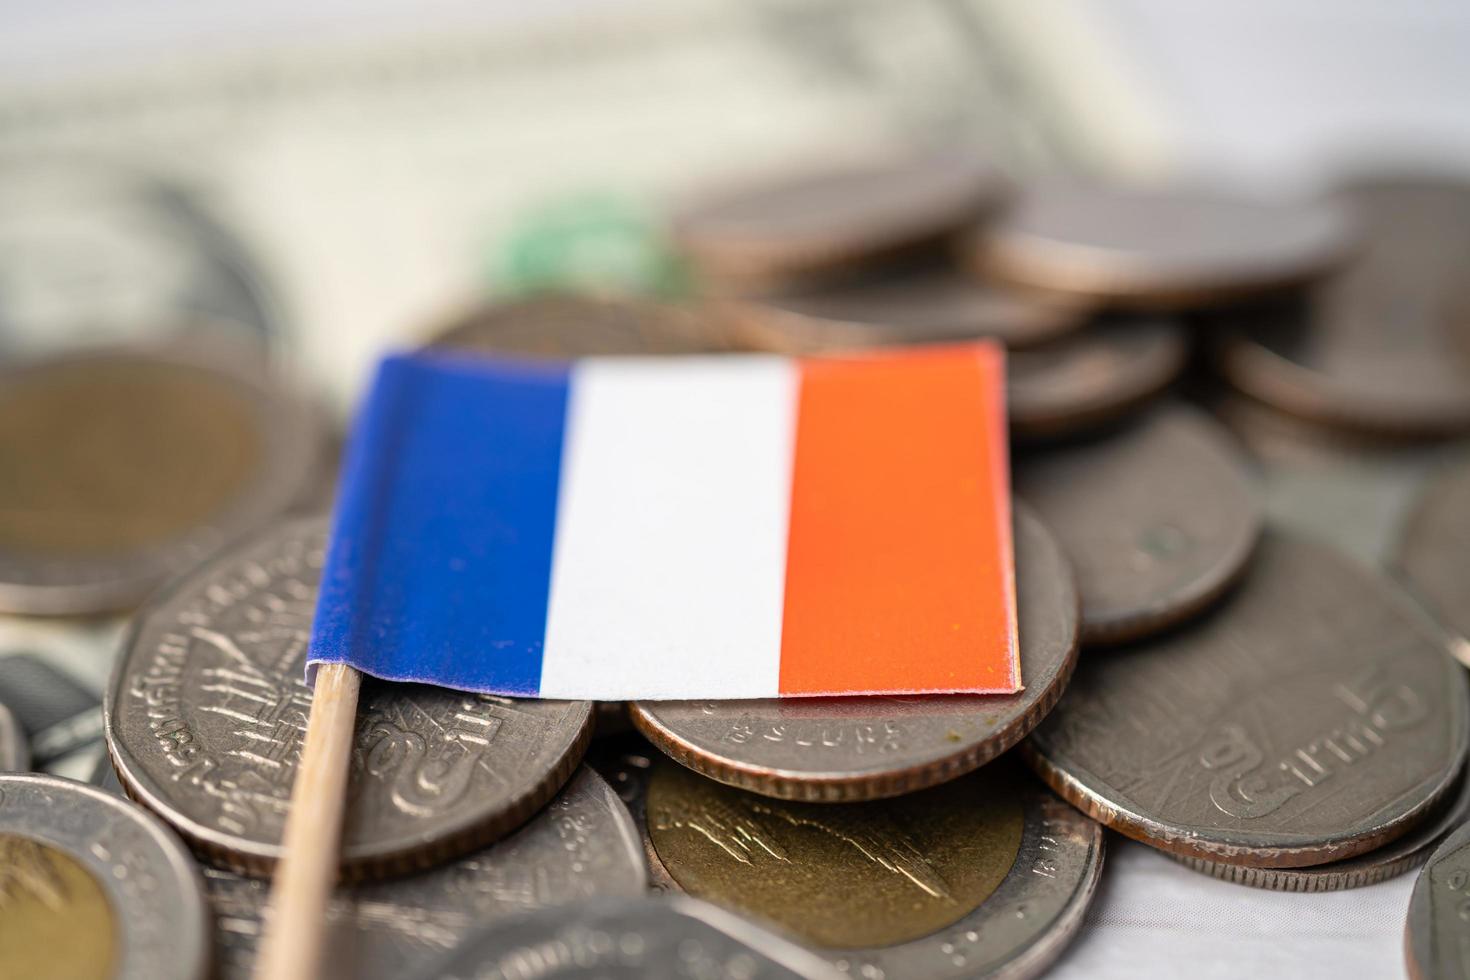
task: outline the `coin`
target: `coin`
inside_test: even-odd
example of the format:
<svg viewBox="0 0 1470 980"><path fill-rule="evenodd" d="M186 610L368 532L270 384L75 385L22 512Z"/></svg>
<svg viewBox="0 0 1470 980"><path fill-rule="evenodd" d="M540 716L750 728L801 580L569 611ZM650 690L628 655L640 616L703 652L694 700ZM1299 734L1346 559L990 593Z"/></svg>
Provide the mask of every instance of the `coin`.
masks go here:
<svg viewBox="0 0 1470 980"><path fill-rule="evenodd" d="M1009 210L971 235L966 250L970 262L987 276L1025 287L1137 308L1182 309L1214 304L1310 281L1341 262L1355 243L1349 214L1331 200L1266 200L1220 190L1185 186L1113 187L1052 179L1030 183Z"/></svg>
<svg viewBox="0 0 1470 980"><path fill-rule="evenodd" d="M1135 424L1102 438L1020 457L1015 468L1015 492L1037 510L1071 560L1081 600L1082 643L1113 643L1140 638L1182 621L1214 601L1243 572L1261 531L1261 501L1240 452L1220 426L1195 409L1176 403L1153 412Z"/></svg>
<svg viewBox="0 0 1470 980"><path fill-rule="evenodd" d="M645 893L647 885L640 835L615 793L597 774L581 767L560 795L545 809L511 836L471 855L407 877L340 888L328 906L324 980L387 980L404 976L456 948L485 923L527 911L600 896L614 896L619 903L628 903ZM215 914L215 945L219 962L217 980L247 980L252 974L268 905L269 882L206 867L205 886Z"/></svg>
<svg viewBox="0 0 1470 980"><path fill-rule="evenodd" d="M24 613L75 614L107 611L132 606L166 578L188 568L224 544L273 520L308 486L320 456L321 430L315 413L306 401L232 346L177 343L170 348L97 350L5 367L0 373L0 484L0 609Z"/></svg>
<svg viewBox="0 0 1470 980"><path fill-rule="evenodd" d="M689 308L645 300L559 295L547 295L478 307L437 329L426 343L431 348L552 358L616 355L713 353L736 349L736 343L715 318Z"/></svg>
<svg viewBox="0 0 1470 980"><path fill-rule="evenodd" d="M1076 594L1068 565L1051 534L1029 511L1018 507L1015 525L1016 573L1021 672L1025 690L1011 695L942 695L938 696L636 702L631 706L634 723L658 747L688 767L720 781L772 797L829 802L896 796L952 779L995 758L1022 738L1055 705L1075 666L1078 623Z"/></svg>
<svg viewBox="0 0 1470 980"><path fill-rule="evenodd" d="M1281 410L1344 428L1402 436L1436 436L1470 431L1470 290L1462 273L1470 257L1470 183L1425 177L1387 177L1346 186L1340 195L1360 212L1366 231L1364 248L1342 271L1319 284L1301 302L1276 304L1221 316L1216 362L1223 376L1236 388Z"/></svg>
<svg viewBox="0 0 1470 980"><path fill-rule="evenodd" d="M1411 894L1405 927L1405 948L1407 971L1412 980L1457 980L1470 975L1470 951L1465 944L1465 919L1467 906L1470 902L1470 822L1461 826L1437 848L1419 874Z"/></svg>
<svg viewBox="0 0 1470 980"><path fill-rule="evenodd" d="M720 283L771 284L797 280L939 244L951 234L994 208L1008 190L997 169L970 154L953 153L920 160L833 169L748 186L692 204L675 217L673 232L677 243L703 277Z"/></svg>
<svg viewBox="0 0 1470 980"><path fill-rule="evenodd" d="M1423 863L1434 849L1454 830L1470 818L1470 781L1462 778L1456 798L1440 808L1440 812L1403 836L1381 847L1354 858L1306 868L1258 868L1176 856L1177 860L1194 870L1235 883L1277 891L1316 893L1368 886L1401 875Z"/></svg>
<svg viewBox="0 0 1470 980"><path fill-rule="evenodd" d="M840 980L841 975L814 954L721 909L684 896L634 899L597 899L531 913L494 925L476 934L452 954L419 976L426 980L491 980L527 977L530 963L536 978L586 978L590 980L681 980L686 977L713 980Z"/></svg>
<svg viewBox="0 0 1470 980"><path fill-rule="evenodd" d="M1012 436L1025 440L1054 438L1097 428L1118 420L1163 392L1183 373L1189 349L1176 322L1163 318L1113 317L1045 346L1011 352L1008 358L1008 409Z"/></svg>
<svg viewBox="0 0 1470 980"><path fill-rule="evenodd" d="M1066 696L1025 745L1027 758L1061 796L1119 832L1176 854L1256 867L1301 867L1350 858L1400 837L1431 812L1461 769L1470 729L1470 706L1461 670L1447 655L1445 638L1390 584L1323 545L1273 529L1264 536L1243 583L1191 627L1084 660Z"/></svg>
<svg viewBox="0 0 1470 980"><path fill-rule="evenodd" d="M1417 595L1427 601L1433 613L1456 633L1462 656L1470 655L1470 464L1463 463L1440 474L1430 482L1403 528L1397 550L1396 565Z"/></svg>
<svg viewBox="0 0 1470 980"><path fill-rule="evenodd" d="M23 771L29 767L29 747L24 733L12 712L4 704L0 702L0 771Z"/></svg>
<svg viewBox="0 0 1470 980"><path fill-rule="evenodd" d="M0 774L0 975L42 980L202 980L209 972L208 916L198 874L190 855L160 823L131 804L81 783L41 774Z"/></svg>
<svg viewBox="0 0 1470 980"><path fill-rule="evenodd" d="M328 533L324 519L308 518L279 525L182 580L140 613L115 672L104 703L106 739L120 778L131 796L165 817L199 852L246 874L267 872L281 853L280 843L312 695L302 676ZM348 878L410 871L465 853L505 834L541 808L569 778L591 735L591 703L515 699L364 680L360 697L342 859Z"/></svg>
<svg viewBox="0 0 1470 980"><path fill-rule="evenodd" d="M664 760L654 765L647 793L648 838L677 888L772 923L818 949L843 972L860 978L1036 976L1054 959L1078 928L1101 871L1102 830L1005 762L905 797L857 803L819 804L773 800L715 783Z"/></svg>
<svg viewBox="0 0 1470 980"><path fill-rule="evenodd" d="M1087 311L1076 304L1058 302L965 277L943 263L931 262L915 266L909 265L826 286L730 299L719 304L720 311L740 326L746 336L766 335L770 338L764 345L808 351L890 344L951 341L990 336L1012 347L1021 347L1051 340L1082 325Z"/></svg>

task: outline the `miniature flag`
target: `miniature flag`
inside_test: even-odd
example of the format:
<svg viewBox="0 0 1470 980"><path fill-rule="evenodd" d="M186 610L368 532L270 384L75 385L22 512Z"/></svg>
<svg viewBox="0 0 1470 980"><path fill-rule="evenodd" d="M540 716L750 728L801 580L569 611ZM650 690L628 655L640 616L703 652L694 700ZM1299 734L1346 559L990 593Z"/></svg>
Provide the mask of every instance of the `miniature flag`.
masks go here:
<svg viewBox="0 0 1470 980"><path fill-rule="evenodd" d="M388 357L381 365L347 454L308 661L346 663L377 677L506 695L599 700L1015 691L1019 689L1002 350L982 344L800 360L766 355L671 358L595 358L563 364L428 353Z"/></svg>

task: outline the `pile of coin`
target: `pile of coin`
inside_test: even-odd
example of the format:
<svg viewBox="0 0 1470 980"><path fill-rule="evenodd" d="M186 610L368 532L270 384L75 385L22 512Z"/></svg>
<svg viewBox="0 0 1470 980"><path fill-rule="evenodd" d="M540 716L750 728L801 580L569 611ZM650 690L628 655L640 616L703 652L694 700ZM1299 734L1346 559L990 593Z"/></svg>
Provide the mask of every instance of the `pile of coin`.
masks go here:
<svg viewBox="0 0 1470 980"><path fill-rule="evenodd" d="M1103 872L1106 828L1159 849L1193 870L1248 886L1306 892L1362 886L1428 863L1407 912L1409 966L1416 976L1461 976L1457 922L1466 887L1470 697L1457 656L1470 663L1470 297L1455 274L1470 260L1470 184L1414 174L1351 181L1320 199L1277 200L1200 186L1136 187L1009 179L971 155L953 154L764 182L695 200L671 224L700 292L677 304L628 297L551 295L487 304L422 333L431 347L526 356L812 353L992 337L1008 348L1021 691L1012 695L609 703L526 700L368 681L360 696L337 892L328 907L328 977L571 977L1026 978L1043 974L1078 933ZM0 399L0 652L0 975L240 979L251 975L312 697L302 673L326 542L333 443L310 398L240 339L189 334L6 364ZM24 696L25 641L56 628L118 637L101 720L108 754L90 785L22 770L51 763L88 735L85 695L43 716ZM1388 519L1337 521L1360 494L1376 502L1392 488L1399 503Z"/></svg>

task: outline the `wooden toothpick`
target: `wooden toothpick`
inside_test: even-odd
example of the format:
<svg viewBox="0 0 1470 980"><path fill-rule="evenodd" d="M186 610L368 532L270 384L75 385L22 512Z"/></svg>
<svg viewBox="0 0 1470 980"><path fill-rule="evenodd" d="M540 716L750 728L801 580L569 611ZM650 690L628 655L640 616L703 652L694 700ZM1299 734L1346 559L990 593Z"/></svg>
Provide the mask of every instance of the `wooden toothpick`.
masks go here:
<svg viewBox="0 0 1470 980"><path fill-rule="evenodd" d="M339 664L325 664L318 668L305 739L283 838L284 853L274 872L264 939L255 966L254 980L314 980L319 976L325 936L326 910L339 870L340 841L361 674L353 668Z"/></svg>

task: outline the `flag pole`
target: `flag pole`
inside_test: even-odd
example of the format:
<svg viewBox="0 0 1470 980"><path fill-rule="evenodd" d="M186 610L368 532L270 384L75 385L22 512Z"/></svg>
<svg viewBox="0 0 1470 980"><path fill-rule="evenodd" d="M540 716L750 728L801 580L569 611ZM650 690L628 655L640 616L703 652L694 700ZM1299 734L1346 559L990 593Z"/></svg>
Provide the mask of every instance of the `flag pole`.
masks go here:
<svg viewBox="0 0 1470 980"><path fill-rule="evenodd" d="M327 904L338 874L341 834L361 674L344 664L323 664L317 670L312 705L283 839L283 854L276 867L271 890L264 939L255 964L254 980L312 980L319 976L325 936Z"/></svg>

